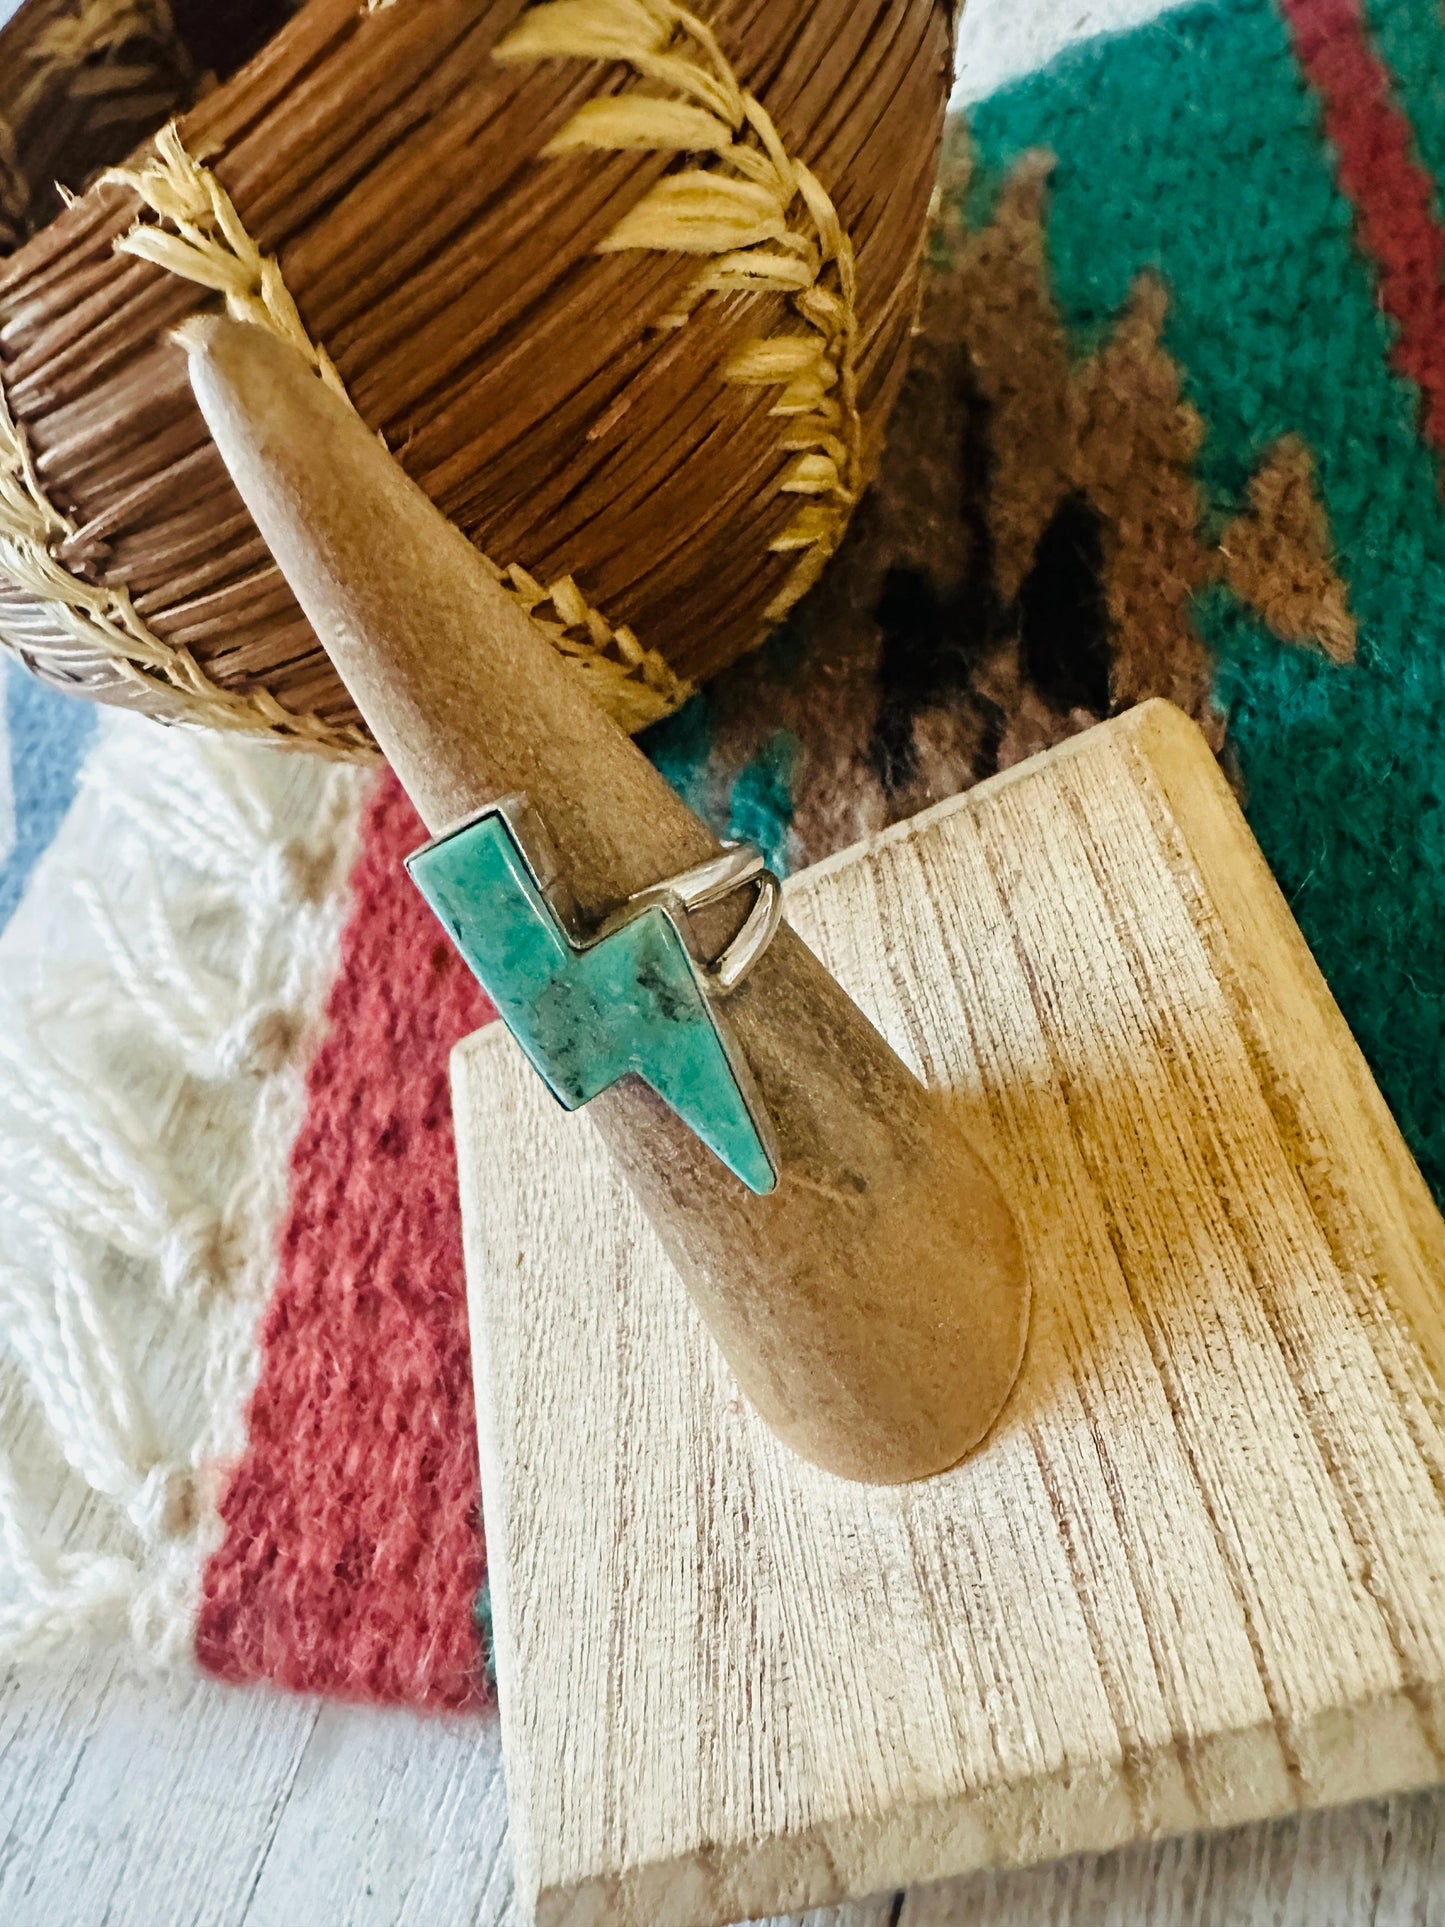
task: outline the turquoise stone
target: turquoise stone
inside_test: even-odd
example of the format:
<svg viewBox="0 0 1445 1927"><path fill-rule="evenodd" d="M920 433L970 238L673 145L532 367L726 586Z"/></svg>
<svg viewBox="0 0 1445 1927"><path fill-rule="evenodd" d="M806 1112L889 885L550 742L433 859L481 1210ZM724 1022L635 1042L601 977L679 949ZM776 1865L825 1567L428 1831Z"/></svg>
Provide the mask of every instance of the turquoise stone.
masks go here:
<svg viewBox="0 0 1445 1927"><path fill-rule="evenodd" d="M650 904L605 935L581 942L565 927L544 894L512 825L499 810L489 810L437 839L407 859L409 872L533 1065L566 1109L576 1109L629 1073L640 1075L734 1174L754 1192L767 1193L776 1186L776 1170L754 1112L749 1078L677 921L666 905Z"/></svg>

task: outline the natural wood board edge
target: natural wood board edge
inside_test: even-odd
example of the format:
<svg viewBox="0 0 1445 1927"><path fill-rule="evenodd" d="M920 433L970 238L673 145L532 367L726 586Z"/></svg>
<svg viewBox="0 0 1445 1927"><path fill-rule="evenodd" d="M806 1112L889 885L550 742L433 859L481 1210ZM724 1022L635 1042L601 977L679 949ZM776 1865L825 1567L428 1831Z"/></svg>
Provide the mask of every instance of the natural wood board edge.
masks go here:
<svg viewBox="0 0 1445 1927"><path fill-rule="evenodd" d="M897 1048L955 1094L1024 1225L1036 1288L1035 1326L1019 1386L985 1445L954 1473L894 1492L850 1486L793 1460L743 1407L588 1125L551 1109L504 1036L488 1031L458 1047L454 1077L502 1720L519 1890L543 1922L711 1922L1393 1791L1445 1777L1445 1229L1203 740L1179 712L1153 702L803 875L790 889L791 916Z"/></svg>
<svg viewBox="0 0 1445 1927"><path fill-rule="evenodd" d="M1436 1288L1408 1308L1417 1322L1416 1341L1431 1353L1436 1378L1445 1385L1445 1223L1265 859L1203 737L1173 705L1154 699L1121 719L1175 822L1195 824L1189 803L1191 786L1213 783L1220 806L1184 845L1218 917L1229 951L1216 944L1216 968L1234 967L1234 994L1253 1008L1260 1034L1300 1051L1327 1049L1333 1056L1336 1081L1311 1090L1313 1101L1328 1103L1326 1127L1335 1142L1362 1144L1351 1170L1353 1200L1369 1217L1372 1236L1397 1259L1411 1249L1423 1256ZM1397 1264L1385 1264L1382 1275L1398 1276Z"/></svg>

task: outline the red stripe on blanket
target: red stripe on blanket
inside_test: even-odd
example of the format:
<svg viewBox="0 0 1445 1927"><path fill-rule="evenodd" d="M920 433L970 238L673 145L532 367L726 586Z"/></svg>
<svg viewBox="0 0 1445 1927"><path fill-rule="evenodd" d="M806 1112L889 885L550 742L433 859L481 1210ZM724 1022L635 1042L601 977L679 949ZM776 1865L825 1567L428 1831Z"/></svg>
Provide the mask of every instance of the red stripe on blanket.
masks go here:
<svg viewBox="0 0 1445 1927"><path fill-rule="evenodd" d="M1399 325L1399 337L1392 360L1396 369L1417 382L1425 399L1423 434L1438 450L1445 447L1445 233L1436 217L1434 183L1415 156L1411 125L1394 98L1390 74L1371 42L1359 0L1282 0L1283 12L1292 29L1298 60L1323 104L1326 133L1338 151L1338 182L1356 210L1360 242L1377 265L1380 303Z"/></svg>
<svg viewBox="0 0 1445 1927"><path fill-rule="evenodd" d="M248 1440L221 1507L225 1537L204 1572L196 1651L203 1667L232 1681L267 1678L300 1690L443 1707L474 1705L485 1693L475 1605L485 1568L447 1060L451 1046L492 1012L400 866L425 836L394 778L381 781L368 807L325 1036L309 1074L306 1118L292 1151L290 1204L281 1237L279 1279L262 1328L260 1379L249 1411Z"/></svg>

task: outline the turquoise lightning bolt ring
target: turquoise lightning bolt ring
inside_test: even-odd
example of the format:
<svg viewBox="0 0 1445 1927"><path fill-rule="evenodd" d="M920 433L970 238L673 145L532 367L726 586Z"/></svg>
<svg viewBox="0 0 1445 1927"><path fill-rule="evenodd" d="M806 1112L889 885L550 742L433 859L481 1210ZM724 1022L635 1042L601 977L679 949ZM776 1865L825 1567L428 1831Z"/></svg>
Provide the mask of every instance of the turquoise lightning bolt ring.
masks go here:
<svg viewBox="0 0 1445 1927"><path fill-rule="evenodd" d="M592 930L580 929L545 828L525 796L503 797L430 841L406 860L409 872L527 1056L564 1108L577 1109L630 1072L642 1077L741 1182L758 1194L775 1189L779 1164L770 1119L721 1006L767 948L781 918L781 887L755 847L737 843L700 866L636 893ZM716 958L703 955L689 913L743 888L754 888L756 897L740 931Z"/></svg>

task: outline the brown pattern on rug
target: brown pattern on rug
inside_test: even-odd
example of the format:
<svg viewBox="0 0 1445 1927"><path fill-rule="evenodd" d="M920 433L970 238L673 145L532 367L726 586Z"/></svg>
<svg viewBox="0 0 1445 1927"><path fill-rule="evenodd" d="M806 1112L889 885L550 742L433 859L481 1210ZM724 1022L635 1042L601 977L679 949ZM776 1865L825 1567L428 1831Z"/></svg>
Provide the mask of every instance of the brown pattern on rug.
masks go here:
<svg viewBox="0 0 1445 1927"><path fill-rule="evenodd" d="M1210 701L1210 663L1191 613L1197 593L1223 582L1284 641L1319 646L1337 662L1351 658L1357 637L1306 446L1294 436L1276 442L1250 482L1244 507L1213 540L1196 466L1205 429L1163 340L1169 295L1156 276L1140 275L1106 340L1076 360L1050 287L1043 221L1051 158L1031 153L1015 168L985 226L967 232L956 214L941 215L936 267L925 283L915 350L879 472L832 567L779 642L721 678L711 691L714 760L723 771L739 771L782 729L800 745L793 771L793 861L803 864L918 810L1151 695L1165 695L1194 717L1219 748L1224 728ZM967 179L967 152L954 150L941 206L957 207Z"/></svg>

